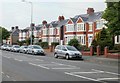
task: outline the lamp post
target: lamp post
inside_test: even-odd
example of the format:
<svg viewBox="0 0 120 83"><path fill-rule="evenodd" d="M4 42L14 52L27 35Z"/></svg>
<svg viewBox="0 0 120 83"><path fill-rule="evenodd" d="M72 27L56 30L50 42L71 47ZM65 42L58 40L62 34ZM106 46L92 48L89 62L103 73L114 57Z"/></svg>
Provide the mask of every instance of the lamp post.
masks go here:
<svg viewBox="0 0 120 83"><path fill-rule="evenodd" d="M30 37L31 44L31 46L33 42L32 41L33 30L34 26L33 21L33 2L28 1L30 2L28 2L24 0L21 1L24 2L25 2L30 4L31 6L31 21L30 25L31 31L31 37L30 35L31 39Z"/></svg>

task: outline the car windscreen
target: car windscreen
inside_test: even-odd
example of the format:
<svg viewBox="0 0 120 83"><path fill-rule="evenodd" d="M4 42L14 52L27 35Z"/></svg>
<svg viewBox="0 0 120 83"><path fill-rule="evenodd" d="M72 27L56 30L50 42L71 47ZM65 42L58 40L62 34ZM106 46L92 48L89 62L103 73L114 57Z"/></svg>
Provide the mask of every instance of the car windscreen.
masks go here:
<svg viewBox="0 0 120 83"><path fill-rule="evenodd" d="M39 46L33 46L34 49L43 49Z"/></svg>
<svg viewBox="0 0 120 83"><path fill-rule="evenodd" d="M12 47L12 45L7 46L10 47Z"/></svg>
<svg viewBox="0 0 120 83"><path fill-rule="evenodd" d="M29 48L26 46L24 46L24 48Z"/></svg>
<svg viewBox="0 0 120 83"><path fill-rule="evenodd" d="M67 49L71 51L78 51L75 47L71 46L66 46Z"/></svg>
<svg viewBox="0 0 120 83"><path fill-rule="evenodd" d="M16 48L20 48L20 46L13 46Z"/></svg>

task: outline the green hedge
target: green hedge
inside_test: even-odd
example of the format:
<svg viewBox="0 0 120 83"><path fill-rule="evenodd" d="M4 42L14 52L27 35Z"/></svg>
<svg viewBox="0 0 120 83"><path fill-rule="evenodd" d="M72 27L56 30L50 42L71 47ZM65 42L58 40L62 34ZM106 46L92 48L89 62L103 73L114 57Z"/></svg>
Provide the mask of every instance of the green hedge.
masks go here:
<svg viewBox="0 0 120 83"><path fill-rule="evenodd" d="M120 44L115 44L113 49L115 50L119 50L120 52Z"/></svg>
<svg viewBox="0 0 120 83"><path fill-rule="evenodd" d="M39 45L43 48L45 49L49 48L48 42L40 42Z"/></svg>
<svg viewBox="0 0 120 83"><path fill-rule="evenodd" d="M57 47L55 46L59 45L59 42L52 42L51 45L53 47Z"/></svg>

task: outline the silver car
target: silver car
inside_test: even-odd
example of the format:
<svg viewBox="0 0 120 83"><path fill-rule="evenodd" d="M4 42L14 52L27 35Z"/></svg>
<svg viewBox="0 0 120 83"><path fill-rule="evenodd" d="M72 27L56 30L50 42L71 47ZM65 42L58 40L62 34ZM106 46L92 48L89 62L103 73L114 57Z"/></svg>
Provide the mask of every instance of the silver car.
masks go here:
<svg viewBox="0 0 120 83"><path fill-rule="evenodd" d="M30 54L34 54L32 55L38 54L45 55L44 51L41 46L37 45L29 45L27 49L27 53Z"/></svg>
<svg viewBox="0 0 120 83"><path fill-rule="evenodd" d="M11 49L11 51L15 52L19 52L20 48L20 46L18 45L13 45Z"/></svg>
<svg viewBox="0 0 120 83"><path fill-rule="evenodd" d="M7 46L6 50L9 51L11 50L12 46L13 45L7 45Z"/></svg>
<svg viewBox="0 0 120 83"><path fill-rule="evenodd" d="M21 46L19 52L22 53L26 53L27 51L27 47L29 46Z"/></svg>
<svg viewBox="0 0 120 83"><path fill-rule="evenodd" d="M1 48L2 50L6 50L7 46L6 44L2 45Z"/></svg>
<svg viewBox="0 0 120 83"><path fill-rule="evenodd" d="M61 57L65 57L67 60L73 58L81 58L82 60L82 56L81 52L78 51L75 47L67 45L57 45L55 49L54 56L56 58Z"/></svg>

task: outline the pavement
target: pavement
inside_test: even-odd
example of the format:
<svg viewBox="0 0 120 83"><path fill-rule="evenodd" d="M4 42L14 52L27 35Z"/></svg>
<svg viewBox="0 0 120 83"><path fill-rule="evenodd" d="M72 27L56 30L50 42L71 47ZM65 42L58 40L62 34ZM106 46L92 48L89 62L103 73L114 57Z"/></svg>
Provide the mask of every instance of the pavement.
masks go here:
<svg viewBox="0 0 120 83"><path fill-rule="evenodd" d="M85 62L89 62L94 63L107 65L118 66L120 65L120 59L116 59L112 58L114 59L110 58L107 58L102 55L100 56L89 56L83 55L83 59ZM54 52L48 52L47 50L46 54L50 57L54 57Z"/></svg>
<svg viewBox="0 0 120 83"><path fill-rule="evenodd" d="M99 62L98 60L102 60L106 61L106 59L99 58L95 59L95 58L96 57L84 56L83 57L84 60L68 60L61 58L56 59L56 58L53 57L53 53L45 53L48 55L44 56L42 56L36 55L38 56L28 54L16 53L14 52L2 51L2 73L1 71L2 76L2 80L3 82L8 81L45 81L68 81L72 82L73 81L78 82L76 81L82 82L86 82L91 83L89 82L102 83L119 83L120 79L119 77L120 75L118 71L118 66L115 64L107 64L104 62L102 63L92 62L94 59L98 61ZM111 59L107 59L111 62L112 61L116 62L116 60Z"/></svg>

